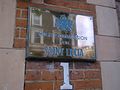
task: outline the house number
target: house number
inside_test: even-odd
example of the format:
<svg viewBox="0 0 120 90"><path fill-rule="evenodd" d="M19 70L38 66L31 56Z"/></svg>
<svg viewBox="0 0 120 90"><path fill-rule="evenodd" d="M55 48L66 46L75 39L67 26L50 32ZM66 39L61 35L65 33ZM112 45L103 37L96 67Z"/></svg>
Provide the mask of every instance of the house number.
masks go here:
<svg viewBox="0 0 120 90"><path fill-rule="evenodd" d="M62 90L72 90L72 85L70 85L69 74L69 63L61 63L61 65L63 68L64 73L63 71L64 75L64 84L59 88Z"/></svg>

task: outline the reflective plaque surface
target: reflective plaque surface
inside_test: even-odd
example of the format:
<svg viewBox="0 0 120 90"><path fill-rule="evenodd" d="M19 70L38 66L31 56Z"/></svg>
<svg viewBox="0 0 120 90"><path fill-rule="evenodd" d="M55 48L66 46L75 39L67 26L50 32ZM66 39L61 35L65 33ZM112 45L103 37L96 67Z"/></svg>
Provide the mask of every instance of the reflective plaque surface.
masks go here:
<svg viewBox="0 0 120 90"><path fill-rule="evenodd" d="M69 61L73 59L77 59L78 61L83 60L94 60L96 59L95 54L94 32L93 23L93 18L92 16L88 16L76 14L68 13L64 12L60 12L49 10L42 8L40 8L30 7L29 12L29 21L28 30L27 35L28 33L27 42L27 58L31 58L48 59L55 59L53 60L61 59L65 59L65 60L69 59Z"/></svg>

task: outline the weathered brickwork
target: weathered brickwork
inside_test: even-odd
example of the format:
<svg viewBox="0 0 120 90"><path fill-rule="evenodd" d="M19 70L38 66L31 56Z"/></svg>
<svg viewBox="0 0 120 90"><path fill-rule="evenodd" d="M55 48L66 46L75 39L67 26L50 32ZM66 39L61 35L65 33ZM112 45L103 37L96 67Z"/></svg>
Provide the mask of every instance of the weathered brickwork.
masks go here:
<svg viewBox="0 0 120 90"><path fill-rule="evenodd" d="M19 1L17 2L16 13L16 30L15 34L14 47L17 48L25 48L26 46L26 40L27 22L27 18L28 6L31 5L36 5L38 8L40 4L41 5L52 8L52 9L61 10L69 12L77 13L81 14L90 15L94 16L94 20L95 18L95 6L86 3L86 0L44 0L45 2L46 3L38 4L34 4L31 2L25 2ZM37 61L26 61L25 80L25 85L24 90L60 90L60 86L63 85L63 69L60 65L60 62L53 62L43 61L45 62ZM75 90L102 90L101 78L101 74L100 63L98 62L93 63L83 62L70 62L69 69L70 67L69 73L70 71L70 83L73 85L74 89Z"/></svg>
<svg viewBox="0 0 120 90"><path fill-rule="evenodd" d="M60 90L60 87L63 83L63 71L62 67L61 67L59 62L36 62L32 61L34 62L27 62L26 65L25 83L25 90L35 90L33 89L37 90L41 89L42 90L48 90L49 87L49 90ZM101 77L100 64L96 62L97 63L87 63L83 62L85 63L78 62L80 63L72 62L74 63L70 63L74 65L70 65L70 81L73 86L74 86L74 90L102 90L101 87L102 87L101 84Z"/></svg>
<svg viewBox="0 0 120 90"><path fill-rule="evenodd" d="M26 44L26 38L27 24L27 16L28 8L27 10L28 6L28 3L20 2L20 0L17 4L16 13L16 28L14 29L16 29L15 33L15 37L14 42L15 40L14 45L14 47L17 48L25 48Z"/></svg>

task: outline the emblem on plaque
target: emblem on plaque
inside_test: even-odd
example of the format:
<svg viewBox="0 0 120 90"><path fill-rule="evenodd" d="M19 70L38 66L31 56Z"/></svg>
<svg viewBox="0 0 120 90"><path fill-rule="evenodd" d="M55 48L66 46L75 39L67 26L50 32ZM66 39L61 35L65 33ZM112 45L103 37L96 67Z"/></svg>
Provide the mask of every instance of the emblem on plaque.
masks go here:
<svg viewBox="0 0 120 90"><path fill-rule="evenodd" d="M56 21L55 26L56 26L58 30L63 31L64 31L67 32L65 31L71 32L73 27L73 23L71 19L70 21L65 15L61 15L60 18L56 18Z"/></svg>

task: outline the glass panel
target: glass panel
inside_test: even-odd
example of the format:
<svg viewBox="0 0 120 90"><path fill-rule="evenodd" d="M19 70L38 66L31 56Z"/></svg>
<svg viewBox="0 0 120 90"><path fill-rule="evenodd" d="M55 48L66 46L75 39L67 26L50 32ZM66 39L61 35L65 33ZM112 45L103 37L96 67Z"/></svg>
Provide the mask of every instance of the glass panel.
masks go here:
<svg viewBox="0 0 120 90"><path fill-rule="evenodd" d="M36 15L34 15L34 21L32 21L36 24L40 25L40 17Z"/></svg>
<svg viewBox="0 0 120 90"><path fill-rule="evenodd" d="M39 32L35 32L34 41L34 43L40 43L41 39L40 35L39 37Z"/></svg>
<svg viewBox="0 0 120 90"><path fill-rule="evenodd" d="M89 59L95 60L95 47L94 36L93 17L91 16L82 15L69 13L64 12L60 12L44 9L46 8L40 8L30 7L30 26L29 24L30 29L28 35L29 33L29 38L31 39L31 43L29 40L29 46L26 48L29 48L27 52L28 57L31 56L31 57L44 58L52 58L56 59L60 58L65 59L76 59L80 60L82 59L87 60L91 60ZM37 26L38 23L41 26ZM34 40L34 44L33 42ZM35 16L32 16L33 15ZM34 25L35 24L37 25Z"/></svg>

